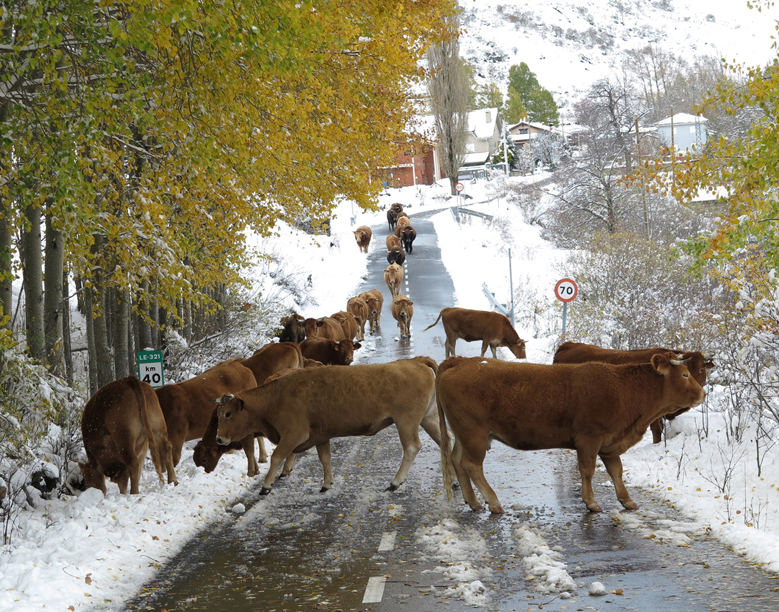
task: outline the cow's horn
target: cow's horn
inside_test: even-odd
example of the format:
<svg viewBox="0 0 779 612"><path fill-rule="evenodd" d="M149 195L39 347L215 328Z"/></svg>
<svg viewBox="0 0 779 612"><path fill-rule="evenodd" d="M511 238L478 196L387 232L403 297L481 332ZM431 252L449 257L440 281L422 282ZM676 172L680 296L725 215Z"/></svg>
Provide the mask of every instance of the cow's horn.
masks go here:
<svg viewBox="0 0 779 612"><path fill-rule="evenodd" d="M687 364L686 363L691 359L689 358L683 360L679 359L671 359L669 360L672 365L677 365L675 366Z"/></svg>

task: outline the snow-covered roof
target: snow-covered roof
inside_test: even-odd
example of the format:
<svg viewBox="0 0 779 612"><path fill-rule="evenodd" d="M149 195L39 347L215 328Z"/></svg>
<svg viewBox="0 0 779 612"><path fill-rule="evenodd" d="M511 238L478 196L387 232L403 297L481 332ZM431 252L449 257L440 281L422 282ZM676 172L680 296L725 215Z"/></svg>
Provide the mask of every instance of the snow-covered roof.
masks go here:
<svg viewBox="0 0 779 612"><path fill-rule="evenodd" d="M472 132L476 138L490 138L495 132L496 124L498 116L498 109L496 107L473 110L468 113L468 131Z"/></svg>
<svg viewBox="0 0 779 612"><path fill-rule="evenodd" d="M678 113L670 117L662 120L656 123L657 126L670 126L673 121L674 126L700 123L704 123L709 120L702 116L696 116L685 113Z"/></svg>
<svg viewBox="0 0 779 612"><path fill-rule="evenodd" d="M483 164L488 160L489 156L489 152L485 151L481 152L466 153L463 162L463 166Z"/></svg>

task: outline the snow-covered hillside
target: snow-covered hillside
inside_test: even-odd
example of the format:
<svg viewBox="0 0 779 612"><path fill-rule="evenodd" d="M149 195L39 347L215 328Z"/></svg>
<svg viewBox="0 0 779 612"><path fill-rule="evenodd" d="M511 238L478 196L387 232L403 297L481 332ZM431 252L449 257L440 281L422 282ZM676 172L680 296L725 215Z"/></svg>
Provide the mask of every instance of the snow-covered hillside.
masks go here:
<svg viewBox="0 0 779 612"><path fill-rule="evenodd" d="M535 72L541 85L552 92L562 110L581 97L582 92L598 79L619 73L624 52L654 45L689 61L696 56L714 56L751 65L762 65L772 57L771 38L775 33L775 20L779 18L779 7L761 12L748 7L747 0L557 0L550 2L513 3L502 0L463 0L461 55L475 67L479 84L495 81L504 91L510 66L524 61Z"/></svg>

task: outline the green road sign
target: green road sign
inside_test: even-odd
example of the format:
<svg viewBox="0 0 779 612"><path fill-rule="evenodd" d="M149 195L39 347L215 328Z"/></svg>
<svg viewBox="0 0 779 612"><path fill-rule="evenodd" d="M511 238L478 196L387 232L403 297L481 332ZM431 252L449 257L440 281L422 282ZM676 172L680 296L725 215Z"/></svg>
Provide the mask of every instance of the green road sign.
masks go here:
<svg viewBox="0 0 779 612"><path fill-rule="evenodd" d="M138 368L138 379L149 384L153 387L160 387L165 384L164 380L163 359L162 351L158 350L152 351L141 351L136 353L137 364Z"/></svg>

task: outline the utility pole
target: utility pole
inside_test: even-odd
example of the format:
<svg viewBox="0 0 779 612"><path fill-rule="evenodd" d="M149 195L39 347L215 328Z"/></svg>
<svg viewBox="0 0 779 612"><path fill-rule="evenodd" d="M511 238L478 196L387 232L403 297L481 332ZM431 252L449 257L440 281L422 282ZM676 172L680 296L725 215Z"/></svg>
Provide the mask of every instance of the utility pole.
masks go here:
<svg viewBox="0 0 779 612"><path fill-rule="evenodd" d="M641 189L643 210L645 237L649 240L649 228L647 208L645 177L642 165L641 158L640 145L639 124L638 117L635 117L636 145L637 164L639 172L641 176Z"/></svg>

